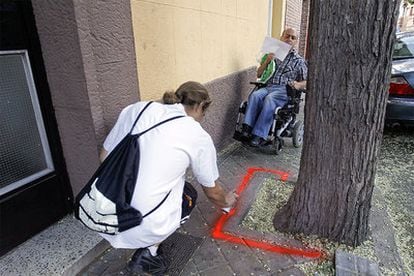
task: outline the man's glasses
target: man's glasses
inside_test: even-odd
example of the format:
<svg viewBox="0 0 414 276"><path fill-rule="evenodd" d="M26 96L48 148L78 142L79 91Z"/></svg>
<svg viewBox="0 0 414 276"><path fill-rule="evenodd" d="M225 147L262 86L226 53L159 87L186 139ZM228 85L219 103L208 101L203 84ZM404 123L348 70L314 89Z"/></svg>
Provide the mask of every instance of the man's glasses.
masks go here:
<svg viewBox="0 0 414 276"><path fill-rule="evenodd" d="M293 40L297 40L298 37L294 35L284 34L284 38L287 38L285 39L291 38Z"/></svg>

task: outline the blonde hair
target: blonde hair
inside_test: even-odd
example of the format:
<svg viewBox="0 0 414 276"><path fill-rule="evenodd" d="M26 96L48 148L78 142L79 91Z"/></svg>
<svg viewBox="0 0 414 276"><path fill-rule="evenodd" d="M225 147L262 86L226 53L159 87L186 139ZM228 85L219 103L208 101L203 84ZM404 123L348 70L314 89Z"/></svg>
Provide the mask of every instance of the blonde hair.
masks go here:
<svg viewBox="0 0 414 276"><path fill-rule="evenodd" d="M191 106L198 104L203 104L203 109L206 110L208 106L209 106L211 102L208 91L203 85L197 82L189 81L182 84L175 92L171 91L165 92L162 98L164 104L171 104L180 103L184 105Z"/></svg>

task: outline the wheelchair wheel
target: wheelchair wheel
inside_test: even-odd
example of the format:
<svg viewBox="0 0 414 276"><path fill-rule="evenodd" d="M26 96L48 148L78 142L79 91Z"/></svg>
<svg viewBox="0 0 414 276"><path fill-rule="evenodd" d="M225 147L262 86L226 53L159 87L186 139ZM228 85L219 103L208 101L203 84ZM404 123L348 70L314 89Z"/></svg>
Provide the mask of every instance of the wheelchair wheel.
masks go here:
<svg viewBox="0 0 414 276"><path fill-rule="evenodd" d="M295 124L293 129L292 136L292 140L293 146L297 148L301 147L303 143L304 125L302 121L298 120Z"/></svg>

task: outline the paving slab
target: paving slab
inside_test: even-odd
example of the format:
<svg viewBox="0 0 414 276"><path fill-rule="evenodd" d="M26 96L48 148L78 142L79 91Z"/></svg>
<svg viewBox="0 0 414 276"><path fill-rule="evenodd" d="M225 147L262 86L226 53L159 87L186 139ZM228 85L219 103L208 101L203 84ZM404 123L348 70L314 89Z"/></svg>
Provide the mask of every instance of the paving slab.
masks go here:
<svg viewBox="0 0 414 276"><path fill-rule="evenodd" d="M265 263L262 262L255 253L253 249L245 246L236 245L222 241L217 241L219 248L232 270L236 275L242 275L247 272L252 273L256 275L266 275L270 272Z"/></svg>
<svg viewBox="0 0 414 276"><path fill-rule="evenodd" d="M192 259L196 265L197 271L194 272L201 272L209 270L218 266L228 265L228 263L221 251L219 246L217 246L216 241L211 238L207 238L194 255Z"/></svg>
<svg viewBox="0 0 414 276"><path fill-rule="evenodd" d="M224 264L224 265L215 266L207 269L196 274L196 275L205 276L209 276L228 275L236 275L231 269L229 265L228 264Z"/></svg>
<svg viewBox="0 0 414 276"><path fill-rule="evenodd" d="M378 264L371 261L365 258L360 257L341 250L336 250L335 255L335 275L338 276L359 275L372 276L379 276L380 274Z"/></svg>
<svg viewBox="0 0 414 276"><path fill-rule="evenodd" d="M379 207L375 202L381 201L384 202L384 199L382 193L378 188L374 188L374 195L375 201L372 205L370 217L370 226L372 239L375 241L374 244L375 255L376 255L378 259L380 264L388 269L391 269L395 275L404 275L403 263L400 257L396 243L395 238L395 232L385 207Z"/></svg>
<svg viewBox="0 0 414 276"><path fill-rule="evenodd" d="M80 271L84 266L93 261L95 257L103 252L109 247L108 243L104 242L96 233L89 230L78 221L69 215L43 231L0 258L0 275L46 275L50 276L59 275L73 275Z"/></svg>
<svg viewBox="0 0 414 276"><path fill-rule="evenodd" d="M296 268L291 268L287 270L285 270L277 274L279 276L305 276L305 272L304 274L300 269Z"/></svg>

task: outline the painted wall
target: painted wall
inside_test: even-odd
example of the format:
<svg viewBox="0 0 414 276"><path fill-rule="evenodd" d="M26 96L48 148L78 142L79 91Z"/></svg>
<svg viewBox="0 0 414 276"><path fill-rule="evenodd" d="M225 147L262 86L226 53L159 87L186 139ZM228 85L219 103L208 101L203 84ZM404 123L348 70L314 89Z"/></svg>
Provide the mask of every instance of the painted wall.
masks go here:
<svg viewBox="0 0 414 276"><path fill-rule="evenodd" d="M286 0L273 0L272 13L272 37L276 38L280 37L283 31L285 24L286 3Z"/></svg>
<svg viewBox="0 0 414 276"><path fill-rule="evenodd" d="M189 80L194 80L203 83L237 72L257 64L257 56L267 31L268 13L269 4L267 0L211 0L207 1L197 0L132 0L131 5L140 92L141 99L158 99L167 90L174 90L182 83Z"/></svg>
<svg viewBox="0 0 414 276"><path fill-rule="evenodd" d="M66 166L74 194L76 195L89 179L99 163L98 158L98 152L104 137L112 126L122 108L138 100L138 88L134 46L133 41L130 6L129 2L114 0L101 1L95 0L50 1L46 0L37 0L32 2L38 32L45 66L62 145Z"/></svg>

